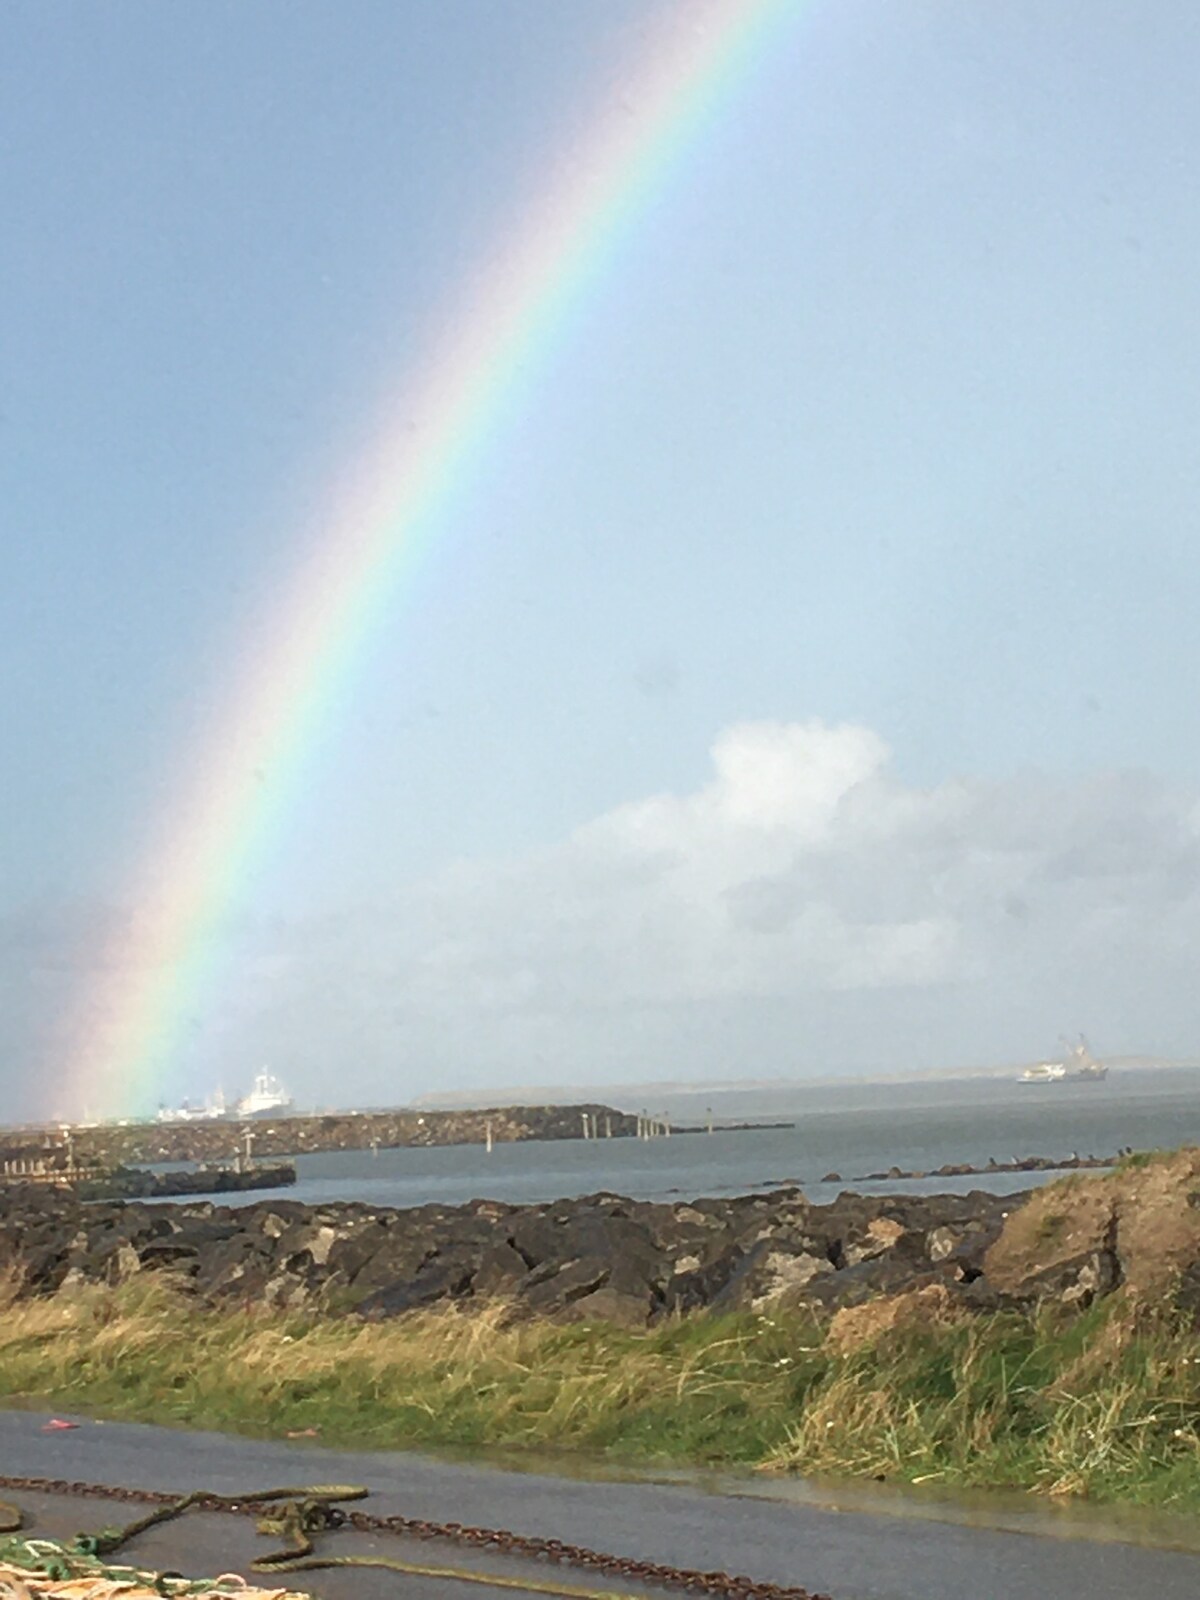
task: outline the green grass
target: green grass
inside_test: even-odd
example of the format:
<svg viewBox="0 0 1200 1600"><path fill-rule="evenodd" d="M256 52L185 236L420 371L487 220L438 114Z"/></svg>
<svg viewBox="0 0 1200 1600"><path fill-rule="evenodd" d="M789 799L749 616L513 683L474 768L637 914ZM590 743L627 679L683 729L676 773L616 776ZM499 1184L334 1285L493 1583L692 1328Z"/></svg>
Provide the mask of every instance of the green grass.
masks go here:
<svg viewBox="0 0 1200 1600"><path fill-rule="evenodd" d="M362 1447L458 1447L572 1450L628 1462L726 1465L961 1486L999 1486L1200 1510L1200 1340L1179 1326L1137 1326L1115 1303L1069 1322L1007 1315L899 1329L842 1354L807 1317L782 1315L696 1316L643 1332L542 1322L507 1325L502 1311L420 1313L379 1325L312 1313L211 1310L156 1278L122 1288L8 1303L0 1315L0 1398L92 1414L277 1437L314 1427L326 1444Z"/></svg>

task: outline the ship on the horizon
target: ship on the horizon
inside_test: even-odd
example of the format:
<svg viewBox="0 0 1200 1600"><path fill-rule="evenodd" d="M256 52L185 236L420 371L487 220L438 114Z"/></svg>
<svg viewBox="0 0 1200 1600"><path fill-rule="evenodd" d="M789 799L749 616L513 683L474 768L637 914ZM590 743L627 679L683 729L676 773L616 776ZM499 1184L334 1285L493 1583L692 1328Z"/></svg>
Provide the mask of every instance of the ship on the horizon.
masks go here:
<svg viewBox="0 0 1200 1600"><path fill-rule="evenodd" d="M202 1105L196 1105L185 1099L179 1107L159 1106L157 1121L164 1123L192 1122L215 1120L255 1120L274 1115L287 1115L293 1110L294 1102L280 1080L265 1068L255 1076L251 1092L230 1104L220 1089Z"/></svg>
<svg viewBox="0 0 1200 1600"><path fill-rule="evenodd" d="M1023 1070L1018 1081L1024 1083L1047 1083L1064 1081L1067 1076L1067 1068L1064 1062L1042 1062Z"/></svg>
<svg viewBox="0 0 1200 1600"><path fill-rule="evenodd" d="M177 1108L160 1105L156 1114L156 1120L161 1123L189 1122L225 1119L229 1115L223 1090L218 1089L215 1095L202 1105L196 1106L186 1099Z"/></svg>
<svg viewBox="0 0 1200 1600"><path fill-rule="evenodd" d="M1104 1081L1108 1075L1108 1067L1094 1058L1085 1036L1080 1033L1078 1042L1074 1043L1064 1038L1062 1042L1067 1046L1067 1060L1041 1063L1025 1069L1020 1075L1018 1081L1022 1083L1054 1083L1071 1081L1086 1082Z"/></svg>
<svg viewBox="0 0 1200 1600"><path fill-rule="evenodd" d="M240 1119L255 1119L278 1114L285 1114L293 1110L293 1100L277 1077L265 1069L255 1076L253 1087L249 1094L237 1102L234 1115Z"/></svg>

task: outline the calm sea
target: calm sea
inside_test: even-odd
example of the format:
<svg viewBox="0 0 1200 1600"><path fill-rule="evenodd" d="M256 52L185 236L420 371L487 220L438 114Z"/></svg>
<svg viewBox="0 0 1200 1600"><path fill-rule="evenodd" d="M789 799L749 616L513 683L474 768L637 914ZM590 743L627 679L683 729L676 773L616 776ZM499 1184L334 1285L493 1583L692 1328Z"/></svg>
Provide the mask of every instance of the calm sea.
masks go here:
<svg viewBox="0 0 1200 1600"><path fill-rule="evenodd" d="M280 1195L311 1203L358 1200L379 1206L412 1206L434 1201L453 1205L481 1197L531 1203L606 1190L638 1198L671 1199L750 1192L790 1183L801 1184L814 1201L825 1200L850 1183L863 1192L1012 1191L1041 1180L1032 1175L862 1183L861 1175L890 1168L928 1171L947 1163L981 1164L1030 1155L1113 1154L1125 1147L1153 1148L1200 1142L1200 1069L1117 1071L1104 1083L1022 1086L1013 1081L981 1080L812 1087L664 1096L646 1108L653 1114L703 1123L709 1103L717 1117L792 1120L792 1128L688 1134L646 1141L625 1139L498 1144L489 1155L482 1146L318 1154L298 1158L298 1183ZM841 1184L820 1182L830 1171L840 1174ZM232 1197L233 1204L261 1199L261 1194Z"/></svg>

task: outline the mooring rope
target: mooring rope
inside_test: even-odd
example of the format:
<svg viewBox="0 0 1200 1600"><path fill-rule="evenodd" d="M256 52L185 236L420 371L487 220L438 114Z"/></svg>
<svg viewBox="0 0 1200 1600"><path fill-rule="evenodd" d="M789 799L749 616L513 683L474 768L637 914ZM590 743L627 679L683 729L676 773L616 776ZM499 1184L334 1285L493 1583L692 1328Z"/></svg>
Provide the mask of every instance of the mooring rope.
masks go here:
<svg viewBox="0 0 1200 1600"><path fill-rule="evenodd" d="M358 1485L289 1486L226 1496L199 1490L179 1497L158 1491L57 1480L0 1476L0 1488L52 1495L70 1495L146 1504L156 1508L126 1525L77 1536L74 1544L58 1554L98 1562L142 1533L195 1509L257 1515L259 1531L284 1537L284 1547L253 1558L249 1567L258 1574L311 1571L345 1567L378 1568L402 1574L561 1597L565 1600L629 1600L617 1591L564 1583L557 1580L491 1573L472 1568L426 1565L384 1556L317 1554L312 1535L348 1526L353 1531L445 1539L477 1549L576 1566L637 1583L684 1589L724 1600L830 1600L801 1587L780 1585L722 1572L700 1572L632 1558L609 1555L557 1540L401 1516L377 1517L341 1510L341 1503L366 1498L370 1491ZM23 1523L19 1508L0 1501L0 1533L17 1531Z"/></svg>

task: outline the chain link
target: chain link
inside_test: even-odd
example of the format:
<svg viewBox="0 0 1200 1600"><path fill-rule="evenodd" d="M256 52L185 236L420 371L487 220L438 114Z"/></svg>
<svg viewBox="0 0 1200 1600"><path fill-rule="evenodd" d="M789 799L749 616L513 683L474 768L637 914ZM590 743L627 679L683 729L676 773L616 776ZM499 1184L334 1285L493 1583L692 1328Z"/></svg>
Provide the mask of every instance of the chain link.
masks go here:
<svg viewBox="0 0 1200 1600"><path fill-rule="evenodd" d="M721 1571L700 1571L634 1558L611 1555L563 1541L502 1530L400 1515L376 1516L363 1512L344 1512L343 1525L362 1533L385 1533L410 1538L448 1542L458 1546L491 1551L656 1586L724 1600L831 1600L802 1587L763 1582ZM151 1506L173 1505L180 1496L158 1491L56 1479L0 1475L0 1488L16 1492L101 1499ZM198 1496L196 1509L259 1517L263 1510L261 1499L244 1502Z"/></svg>

